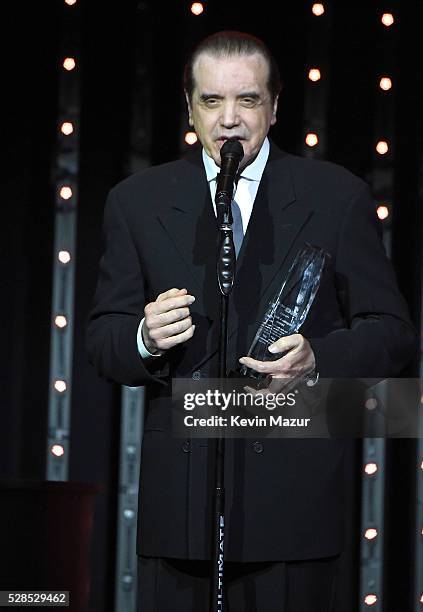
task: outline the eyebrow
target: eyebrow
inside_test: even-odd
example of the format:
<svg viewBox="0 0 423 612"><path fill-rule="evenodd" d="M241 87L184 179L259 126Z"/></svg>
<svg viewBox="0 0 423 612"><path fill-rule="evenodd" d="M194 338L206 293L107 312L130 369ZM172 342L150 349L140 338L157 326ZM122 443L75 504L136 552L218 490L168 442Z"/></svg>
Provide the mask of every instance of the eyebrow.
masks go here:
<svg viewBox="0 0 423 612"><path fill-rule="evenodd" d="M251 98L256 100L260 99L260 95L257 92L253 91L250 92L246 91L248 92L243 92L238 95L237 96L238 99L243 98ZM218 94L210 93L202 93L199 97L201 101L205 101L211 98L217 99L221 100L224 97Z"/></svg>

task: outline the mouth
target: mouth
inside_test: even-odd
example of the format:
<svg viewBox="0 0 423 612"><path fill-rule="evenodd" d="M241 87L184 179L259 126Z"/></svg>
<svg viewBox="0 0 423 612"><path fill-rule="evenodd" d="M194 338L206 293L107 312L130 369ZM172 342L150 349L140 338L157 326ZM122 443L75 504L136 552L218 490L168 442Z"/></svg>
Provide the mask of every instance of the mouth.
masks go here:
<svg viewBox="0 0 423 612"><path fill-rule="evenodd" d="M217 139L217 141L220 145L221 146L228 140L238 140L242 142L246 139L242 137L237 135L232 135L230 136L222 136Z"/></svg>

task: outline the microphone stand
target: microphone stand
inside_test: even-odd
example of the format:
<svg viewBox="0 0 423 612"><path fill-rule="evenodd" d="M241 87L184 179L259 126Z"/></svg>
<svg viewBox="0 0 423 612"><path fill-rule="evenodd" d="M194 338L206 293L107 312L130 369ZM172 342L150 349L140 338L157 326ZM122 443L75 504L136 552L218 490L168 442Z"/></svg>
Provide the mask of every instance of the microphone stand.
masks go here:
<svg viewBox="0 0 423 612"><path fill-rule="evenodd" d="M232 192L222 191L216 193L216 206L219 236L219 241L217 263L217 277L220 293L220 325L219 348L219 379L223 381L227 376L227 326L229 297L232 291L236 267L236 257L233 239L231 203L233 196L233 182L232 184ZM224 553L225 519L224 509L225 503L224 472L225 440L219 428L219 436L214 440L215 446L215 480L213 506L212 579L210 593L210 612L222 612L224 604Z"/></svg>

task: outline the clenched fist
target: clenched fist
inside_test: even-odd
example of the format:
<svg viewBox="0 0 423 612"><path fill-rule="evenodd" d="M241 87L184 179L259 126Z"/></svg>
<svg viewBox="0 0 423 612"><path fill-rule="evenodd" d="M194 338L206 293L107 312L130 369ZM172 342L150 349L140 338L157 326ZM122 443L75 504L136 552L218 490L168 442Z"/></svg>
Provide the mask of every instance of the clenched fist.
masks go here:
<svg viewBox="0 0 423 612"><path fill-rule="evenodd" d="M145 346L150 353L155 354L160 354L169 349L188 340L193 336L195 329L190 314L189 306L195 301L195 297L187 293L187 289L181 289L173 288L157 296L156 301L148 303L144 310L144 314L145 318L142 329L142 336Z"/></svg>

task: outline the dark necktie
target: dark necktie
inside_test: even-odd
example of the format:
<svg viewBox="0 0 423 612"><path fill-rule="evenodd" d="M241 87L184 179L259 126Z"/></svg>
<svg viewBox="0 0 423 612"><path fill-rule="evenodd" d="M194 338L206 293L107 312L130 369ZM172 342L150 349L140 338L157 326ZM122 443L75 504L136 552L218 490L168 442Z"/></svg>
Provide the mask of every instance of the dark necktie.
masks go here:
<svg viewBox="0 0 423 612"><path fill-rule="evenodd" d="M234 199L231 204L232 210L233 223L232 227L233 233L233 237L236 255L237 259L239 254L244 236L242 220L240 209L238 204Z"/></svg>

